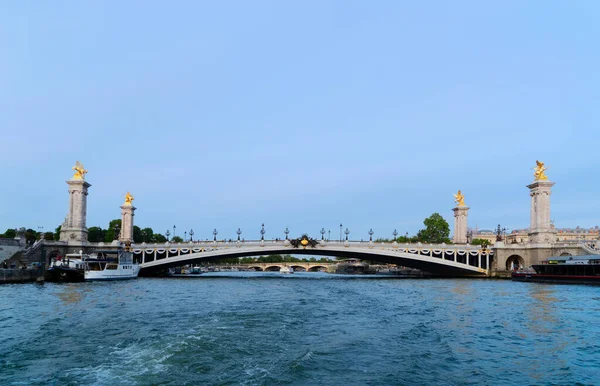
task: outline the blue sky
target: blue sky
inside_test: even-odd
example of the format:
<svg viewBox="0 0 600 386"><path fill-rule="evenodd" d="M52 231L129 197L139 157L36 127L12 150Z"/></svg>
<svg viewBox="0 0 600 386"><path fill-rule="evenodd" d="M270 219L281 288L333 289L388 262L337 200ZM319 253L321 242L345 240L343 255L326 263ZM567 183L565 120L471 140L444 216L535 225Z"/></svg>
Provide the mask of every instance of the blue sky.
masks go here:
<svg viewBox="0 0 600 386"><path fill-rule="evenodd" d="M556 183L552 197L552 215L558 227L589 227L600 224L599 122L600 108L600 52L598 47L600 3L592 1L412 2L388 1L286 1L160 2L47 2L19 1L0 4L0 112L2 183L0 191L0 230L21 226L55 229L66 216L68 199L66 180L72 175L71 167L79 159L89 171L88 226L105 226L119 215L125 192L135 195L136 224L163 232L176 224L178 234L193 228L197 237L210 238L213 227L219 229L219 237L234 238L238 226L246 239L258 238L261 223L265 223L268 237L282 237L286 225L294 236L307 232L317 238L322 227L339 237L339 223L350 229L352 239L368 238L369 227L377 237L390 237L393 230L415 234L430 213L440 212L452 226L453 193L461 189L470 208L468 226L520 228L529 226L529 185L536 159L546 162L550 179Z"/></svg>

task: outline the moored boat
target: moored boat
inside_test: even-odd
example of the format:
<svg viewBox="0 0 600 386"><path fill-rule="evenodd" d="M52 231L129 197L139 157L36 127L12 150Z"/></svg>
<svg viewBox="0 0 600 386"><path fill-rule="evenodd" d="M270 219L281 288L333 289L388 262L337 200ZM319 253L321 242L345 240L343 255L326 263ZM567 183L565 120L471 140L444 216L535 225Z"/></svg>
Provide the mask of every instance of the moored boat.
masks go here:
<svg viewBox="0 0 600 386"><path fill-rule="evenodd" d="M169 269L168 274L167 276L172 277L197 277L203 274L201 267L179 267L175 268Z"/></svg>
<svg viewBox="0 0 600 386"><path fill-rule="evenodd" d="M102 251L93 253L85 258L84 280L89 281L97 281L136 279L140 270L139 265L133 262L133 256L130 251Z"/></svg>
<svg viewBox="0 0 600 386"><path fill-rule="evenodd" d="M46 280L50 282L80 282L84 281L84 269L85 265L84 260L84 256L81 252L80 254L68 254L63 257L59 257L51 261L49 267L46 271Z"/></svg>
<svg viewBox="0 0 600 386"><path fill-rule="evenodd" d="M289 266L285 266L281 267L279 272L283 274L293 274L294 272L293 268Z"/></svg>
<svg viewBox="0 0 600 386"><path fill-rule="evenodd" d="M518 271L511 273L512 280L518 281L575 284L600 284L600 255L587 255L583 256L567 256L551 257L545 260L540 264L532 265L533 271Z"/></svg>

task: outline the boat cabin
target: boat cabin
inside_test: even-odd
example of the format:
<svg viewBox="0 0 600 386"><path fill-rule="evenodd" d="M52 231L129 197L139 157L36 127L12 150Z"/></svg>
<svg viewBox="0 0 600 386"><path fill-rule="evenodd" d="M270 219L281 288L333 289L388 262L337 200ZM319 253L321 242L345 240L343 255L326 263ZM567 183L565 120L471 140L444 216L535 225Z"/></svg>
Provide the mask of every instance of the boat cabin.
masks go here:
<svg viewBox="0 0 600 386"><path fill-rule="evenodd" d="M533 267L538 274L553 275L565 275L588 276L600 276L600 255L586 255L584 256L565 256L551 257L542 261L542 264L534 265Z"/></svg>

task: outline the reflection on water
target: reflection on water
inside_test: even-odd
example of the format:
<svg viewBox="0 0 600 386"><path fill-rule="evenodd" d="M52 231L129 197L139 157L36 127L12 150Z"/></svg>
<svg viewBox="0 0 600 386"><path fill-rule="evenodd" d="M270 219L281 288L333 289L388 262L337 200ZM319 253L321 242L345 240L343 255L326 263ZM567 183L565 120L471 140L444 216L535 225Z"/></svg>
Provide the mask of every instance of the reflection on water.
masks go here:
<svg viewBox="0 0 600 386"><path fill-rule="evenodd" d="M65 304L62 305L65 305L73 303L80 302L82 298L82 291L85 291L86 289L79 286L67 284L62 284L60 287L61 290L57 294L59 299Z"/></svg>
<svg viewBox="0 0 600 386"><path fill-rule="evenodd" d="M529 328L537 333L542 334L549 333L557 329L558 323L555 313L555 309L558 304L558 299L552 296L554 292L554 286L534 284L534 285L528 287L529 291L529 296L532 300L529 315Z"/></svg>
<svg viewBox="0 0 600 386"><path fill-rule="evenodd" d="M363 384L373 385L404 384L491 384L594 384L600 377L600 344L596 343L600 327L599 303L600 287L542 285L491 280L381 279L314 273L283 275L276 273L233 273L207 274L195 279L141 279L124 282L0 286L0 331L12 331L0 336L0 383L77 384Z"/></svg>

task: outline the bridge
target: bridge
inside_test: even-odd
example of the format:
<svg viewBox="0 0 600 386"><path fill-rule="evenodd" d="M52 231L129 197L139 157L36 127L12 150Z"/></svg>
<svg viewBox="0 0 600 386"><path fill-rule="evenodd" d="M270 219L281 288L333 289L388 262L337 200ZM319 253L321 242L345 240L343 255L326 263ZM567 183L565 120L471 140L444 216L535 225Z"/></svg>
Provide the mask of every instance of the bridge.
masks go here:
<svg viewBox="0 0 600 386"><path fill-rule="evenodd" d="M292 246L289 240L275 241L260 240L258 241L210 241L173 244L145 244L131 245L135 261L141 264L140 276L151 276L170 268L190 264L195 264L223 259L277 254L314 255L361 259L399 265L425 271L433 275L450 277L471 276L488 276L490 272L490 261L494 253L479 246L435 244L409 244L348 241L332 241L322 240L314 247L301 246L297 248Z"/></svg>
<svg viewBox="0 0 600 386"><path fill-rule="evenodd" d="M334 272L338 262L330 261L332 262L312 262L306 261L304 262L283 262L263 263L259 262L240 264L233 264L226 266L218 266L221 271L226 271L232 268L243 269L252 269L258 271L278 271L284 267L291 267L295 271L317 272L321 270L325 270L329 272Z"/></svg>

